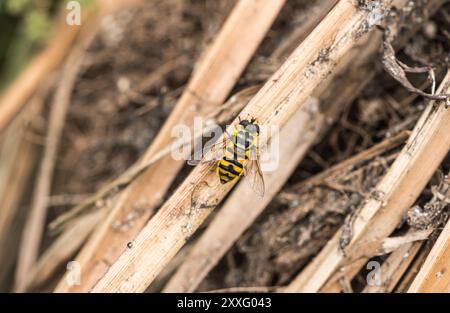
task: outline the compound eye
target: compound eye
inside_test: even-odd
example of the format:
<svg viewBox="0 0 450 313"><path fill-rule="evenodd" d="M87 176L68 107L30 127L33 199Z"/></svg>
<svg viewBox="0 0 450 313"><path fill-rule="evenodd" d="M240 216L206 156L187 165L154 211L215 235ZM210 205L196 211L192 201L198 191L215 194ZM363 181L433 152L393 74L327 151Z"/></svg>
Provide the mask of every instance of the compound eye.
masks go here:
<svg viewBox="0 0 450 313"><path fill-rule="evenodd" d="M246 128L249 124L250 126L250 124L247 120L243 120L239 123Z"/></svg>

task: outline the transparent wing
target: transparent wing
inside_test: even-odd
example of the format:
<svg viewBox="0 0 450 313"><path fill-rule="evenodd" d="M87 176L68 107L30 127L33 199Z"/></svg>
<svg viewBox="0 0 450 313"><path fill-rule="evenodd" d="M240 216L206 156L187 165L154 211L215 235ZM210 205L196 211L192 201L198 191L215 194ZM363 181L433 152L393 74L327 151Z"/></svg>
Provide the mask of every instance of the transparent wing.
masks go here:
<svg viewBox="0 0 450 313"><path fill-rule="evenodd" d="M210 145L203 148L203 152L207 155L200 160L188 160L187 163L192 166L194 166L200 163L205 163L214 162L222 158L223 155L228 143L228 136L223 136L223 139L218 140L214 143ZM208 152L212 152L209 155Z"/></svg>
<svg viewBox="0 0 450 313"><path fill-rule="evenodd" d="M191 166L195 166L201 163L201 164L210 163L216 162L216 160L214 159L204 159L200 160L189 160L188 159L187 164Z"/></svg>
<svg viewBox="0 0 450 313"><path fill-rule="evenodd" d="M256 149L250 149L250 160L248 160L244 170L244 174L247 180L254 191L261 197L263 197L265 192L265 187L263 175L262 173L258 156Z"/></svg>

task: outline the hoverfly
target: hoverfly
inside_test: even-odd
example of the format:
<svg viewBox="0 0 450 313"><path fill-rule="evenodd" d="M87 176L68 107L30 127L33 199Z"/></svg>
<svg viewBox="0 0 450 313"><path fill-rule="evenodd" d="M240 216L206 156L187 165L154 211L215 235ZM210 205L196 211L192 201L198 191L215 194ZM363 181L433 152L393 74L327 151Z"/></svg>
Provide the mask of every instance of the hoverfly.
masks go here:
<svg viewBox="0 0 450 313"><path fill-rule="evenodd" d="M211 160L206 160L206 162L216 162L216 172L221 184L225 184L234 180L244 175L252 188L259 196L263 197L265 189L264 182L259 160L259 153L258 140L260 132L260 128L255 119L250 119L240 120L238 125L234 126L231 134L227 131L223 141L215 144L210 149L216 157ZM189 164L195 164L195 162L189 162Z"/></svg>

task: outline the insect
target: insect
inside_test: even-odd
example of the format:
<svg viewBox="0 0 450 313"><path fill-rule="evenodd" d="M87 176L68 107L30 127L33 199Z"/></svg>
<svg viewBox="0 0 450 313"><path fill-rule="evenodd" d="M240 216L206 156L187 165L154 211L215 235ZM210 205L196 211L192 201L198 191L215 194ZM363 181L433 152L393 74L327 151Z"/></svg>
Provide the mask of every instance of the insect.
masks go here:
<svg viewBox="0 0 450 313"><path fill-rule="evenodd" d="M233 181L243 175L245 176L253 189L259 196L263 197L265 189L264 182L259 160L259 155L258 140L260 132L260 128L255 119L250 119L240 120L238 125L234 126L231 134L227 131L223 141L215 144L211 148L214 155L219 151L221 156L208 161L216 163L216 172L221 184L225 184Z"/></svg>

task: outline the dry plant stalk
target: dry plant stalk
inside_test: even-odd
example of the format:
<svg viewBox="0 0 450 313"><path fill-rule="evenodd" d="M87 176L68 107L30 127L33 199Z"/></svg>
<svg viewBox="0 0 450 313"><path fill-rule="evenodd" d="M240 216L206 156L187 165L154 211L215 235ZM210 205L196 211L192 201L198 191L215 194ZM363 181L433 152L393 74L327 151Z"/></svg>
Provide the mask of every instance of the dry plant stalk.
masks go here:
<svg viewBox="0 0 450 313"><path fill-rule="evenodd" d="M388 254L404 246L414 242L426 240L430 235L434 228L430 227L427 229L411 229L405 234L401 236L395 236L386 238L381 241L378 249L376 254L381 255Z"/></svg>
<svg viewBox="0 0 450 313"><path fill-rule="evenodd" d="M444 177L438 185L432 187L433 196L425 205L423 210L416 207L410 208L408 212L408 223L411 229L401 238L387 238L384 242L384 249L392 249L396 246L400 245L383 263L380 270L381 276L380 284L368 285L364 288L363 292L367 293L384 292L392 292L404 275L406 271L408 271L404 281L408 281L407 277L412 271L408 269L415 259L417 255L423 246L423 242L410 242L405 244L404 242L408 240L421 239L425 239L439 226L443 211L448 204L447 194L449 186ZM423 230L424 237L416 230Z"/></svg>
<svg viewBox="0 0 450 313"><path fill-rule="evenodd" d="M69 224L74 224L72 220L92 206L108 197L115 195L115 193L126 187L144 172L149 167L164 157L168 156L172 151L180 148L185 145L198 140L207 135L212 131L216 129L217 125L213 125L204 127L202 134L198 134L192 139L173 142L162 149L151 158L142 162L139 160L130 167L118 177L98 190L95 194L84 198L80 203L67 212L59 216L53 221L49 225L50 230L55 231L65 228ZM219 125L224 124L238 114L249 100L256 92L261 87L257 85L242 90L233 95L229 100L207 117L210 120Z"/></svg>
<svg viewBox="0 0 450 313"><path fill-rule="evenodd" d="M37 278L33 278L33 284L38 284L48 278L59 265L75 253L82 245L94 228L105 215L101 214L88 213L77 216L86 206L102 200L105 195L109 195L121 187L126 186L137 177L149 166L170 153L174 146L180 147L184 144L188 144L190 141L185 142L175 143L165 148L145 163L138 162L132 166L117 178L102 188L94 195L89 197L66 214L60 215L64 219L57 218L58 222L63 223L64 225L61 235L48 249L40 259L34 271ZM234 95L221 107L212 115L218 124L224 124L233 117L237 115L248 102L250 97L254 95L260 86L253 86L242 90ZM70 237L69 233L76 233L77 240L72 242L68 245L63 245L63 242L67 242ZM64 247L63 251L59 251L60 247ZM85 217L89 222L85 223Z"/></svg>
<svg viewBox="0 0 450 313"><path fill-rule="evenodd" d="M53 75L48 78L31 98L30 102L8 127L5 131L5 137L2 143L0 155L0 204L0 245L3 253L0 256L0 267L4 269L0 275L0 282L4 282L4 278L13 266L16 255L9 253L10 249L8 247L16 246L20 236L20 230L12 227L15 219L23 210L21 206L21 200L28 187L29 187L38 153L38 145L30 139L30 134L34 132L31 123L32 119L40 115L44 102L51 90L54 80Z"/></svg>
<svg viewBox="0 0 450 313"><path fill-rule="evenodd" d="M265 207L267 203L254 198L244 202L236 200L241 195L245 195L248 188L244 185L239 185L223 206L221 210L203 234L180 268L165 288L165 292L193 292L202 280L243 232L255 219ZM313 117L309 122L302 125L302 129L299 133L306 134L314 130L310 136L303 136L302 143L305 147L298 147L305 151L320 138L320 134L329 128L329 121L334 120L347 104L352 102L358 93L374 75L377 69L372 66L373 55L378 51L381 40L380 34L373 33L368 39L366 44L361 44L346 56L346 60L342 65L345 69L338 73L340 79L323 84L316 93L320 99L321 107L325 108L324 113L316 112L323 117ZM333 171L335 172L347 167L358 160L364 160L383 151L407 138L407 133L402 133L398 137L386 140L370 149L362 152L353 158L339 164ZM266 176L266 184L271 185L271 178L278 183L283 179L281 175L277 177ZM307 31L300 26L299 31L295 31L294 36L302 38L302 32ZM326 171L321 175L313 176L318 179L331 175L330 171ZM251 214L241 214L250 207L252 208ZM278 56L281 50L279 46L273 55ZM320 8L329 11L329 7ZM339 98L334 97L339 92ZM290 162L280 162L285 165ZM290 40L286 42L292 44Z"/></svg>
<svg viewBox="0 0 450 313"><path fill-rule="evenodd" d="M79 204L69 211L61 215L49 225L52 230L59 229L70 220L90 206L107 196L124 188L135 179L151 165L170 153L174 149L181 147L182 145L190 143L190 140L185 142L173 143L161 150L150 159L144 162L138 161L119 177L103 187L93 195L88 197ZM278 61L295 48L294 44L300 43L331 9L338 0L331 0L316 6L314 11L314 15L309 15L307 19L283 41L271 55L271 59ZM242 90L231 97L228 101L218 108L206 118L216 120L216 124L225 124L238 114L246 104L261 86L257 85ZM142 85L148 86L154 83L156 78L165 73L168 69L178 65L180 60L176 60L163 65L143 82ZM348 79L347 74L345 80L350 84L354 82L362 83L365 76L358 73L358 78L354 77ZM357 93L352 86L351 91L342 93L353 97ZM75 218L68 227L77 227L72 224L80 222L81 218ZM333 96L333 104L339 108L341 100L335 101ZM92 230L84 226L83 231L89 234ZM87 234L79 233L79 236L84 238ZM326 117L328 120L333 119L330 115ZM343 86L347 87L346 83L342 83ZM353 62L353 64L359 64L359 62ZM192 141L196 141L200 138L196 138ZM328 123L320 123L319 124L325 125ZM78 246L72 245L73 249ZM347 98L343 96L338 99ZM359 52L357 56L362 56ZM311 138L311 142L316 140ZM207 129L205 129L205 134L207 133Z"/></svg>
<svg viewBox="0 0 450 313"><path fill-rule="evenodd" d="M432 247L425 243L421 247L412 261L409 267L402 277L393 291L397 293L404 293L408 292L408 290L424 262Z"/></svg>
<svg viewBox="0 0 450 313"><path fill-rule="evenodd" d="M203 279L231 246L265 208L276 193L289 177L292 171L302 158L312 143L316 141L319 131L328 125L325 121L333 118L329 116L325 117L314 103L318 100L313 99L291 119L287 127L293 130L282 130L281 135L281 143L280 164L284 164L283 168L279 171L265 175L266 189L271 191L266 193L263 200L253 197L253 192L247 184L240 184L228 199L221 210L190 252L180 267L163 290L165 292L192 292L196 289ZM279 60L286 52L294 49L293 45L300 43L331 9L337 1L329 1L318 6L314 15L312 15L281 44L272 54L272 59ZM289 133L301 134L297 143L290 143L296 141L289 137ZM295 130L293 125L297 119L300 128ZM335 101L335 105L340 106L343 101ZM309 118L301 121L301 115ZM346 83L352 79L345 79Z"/></svg>
<svg viewBox="0 0 450 313"><path fill-rule="evenodd" d="M32 170L36 157L36 146L23 138L24 134L21 125L15 125L11 124L9 129L4 133L9 136L11 131L17 133L10 137L14 142L4 142L2 148L9 150L1 151L9 154L8 157L12 156L15 159L6 160L2 158L2 165L6 164L9 168L3 167L1 169L2 179L8 179L7 184L1 193L0 198L1 207L0 210L0 244L2 247L2 252L0 256L0 265L4 270L0 276L2 282L4 275L10 267L4 263L9 263L11 259L6 246L13 241L13 236L11 226L19 208L19 204L22 197L31 177Z"/></svg>
<svg viewBox="0 0 450 313"><path fill-rule="evenodd" d="M21 197L27 183L30 178L32 166L35 160L36 144L27 139L27 135L31 130L30 123L31 119L40 114L45 100L49 93L53 82L53 77L50 78L43 85L32 97L26 108L12 123L5 132L5 137L1 144L2 144L0 155L0 199L2 204L0 210L0 240L5 237L9 229L10 223Z"/></svg>
<svg viewBox="0 0 450 313"><path fill-rule="evenodd" d="M141 174L150 166L169 154L173 149L177 149L190 142L190 141L171 143L154 155L151 159L144 162L138 161L116 179L106 185L100 189L93 195L86 198L69 211L61 215L50 223L50 229L55 230L60 229L70 220L92 205L115 192L119 191L127 186ZM331 9L336 4L337 0L332 0L320 4L314 7L314 15L308 15L308 18L283 41L271 55L271 59L278 61L293 50L298 43L300 43ZM256 85L246 88L233 95L229 100L207 116L207 119L211 119L218 124L225 124L238 114L254 94L258 91L261 86ZM153 84L159 77L180 64L188 61L177 59L164 64L144 81L140 84L147 87ZM361 78L353 80L360 82L364 76L360 74ZM351 88L350 94L355 95L354 88ZM208 134L208 128L206 128L203 134ZM200 137L191 141L197 141ZM143 89L138 86L138 90ZM328 116L329 120L332 117Z"/></svg>
<svg viewBox="0 0 450 313"><path fill-rule="evenodd" d="M251 224L267 205L267 201L260 201L256 198L248 198L249 204L235 198L244 198L238 195L246 194L247 187L240 185L227 200L223 207L205 232L190 255L163 291L170 292L192 292L206 275L215 265L230 247ZM322 112L318 111L312 115L308 122L302 123L301 128L297 133L303 134L298 152L302 150L300 160L313 143L318 141L320 137L329 127L349 102L350 104L359 92L374 75L375 71L370 61L372 56L379 49L380 36L369 36L367 44L356 47L347 55L340 66L342 69L333 76L339 75L340 79L330 81L316 91L316 95L320 100L320 107L326 108ZM370 158L406 139L406 133L400 136L383 142L345 162L340 163L336 171L343 167L347 167L358 160ZM281 176L277 177L268 176L265 178L267 185L271 185L271 178L277 184L289 178ZM241 214L250 207L253 209L247 215ZM280 162L288 168L289 162ZM233 225L233 232L229 231L229 225ZM334 96L338 91L340 95L339 99ZM328 170L325 175L329 175ZM216 243L220 241L220 246Z"/></svg>
<svg viewBox="0 0 450 313"><path fill-rule="evenodd" d="M60 138L64 127L66 114L70 103L70 98L83 58L85 49L94 37L96 32L91 26L96 24L87 23L83 28L83 36L81 41L71 53L62 72L62 80L57 89L52 103L47 134L44 151L32 200L31 207L23 232L16 271L16 279L14 288L16 292L23 292L27 285L28 278L30 271L37 259L45 222L55 162Z"/></svg>
<svg viewBox="0 0 450 313"><path fill-rule="evenodd" d="M171 132L175 125L184 124L192 127L194 118L206 115L222 104L241 74L284 4L284 0L269 1L251 0L240 0L235 7L213 43L204 54L196 68L189 83L171 114L145 154L142 160L144 163L173 141ZM172 182L184 162L174 159L170 156L166 156L146 170L128 187L119 195L116 203L104 223L97 228L92 237L82 250L77 259L82 266L84 280L82 285L70 288L66 286L63 279L55 291L88 291L108 270L110 263L114 263L123 251L128 241L133 240L152 214ZM133 221L133 225L126 232L118 232L112 228L113 222L125 220L127 216L135 211L137 205L144 205L146 209Z"/></svg>
<svg viewBox="0 0 450 313"><path fill-rule="evenodd" d="M290 292L316 292L320 290L337 290L338 281L344 276L348 281L356 274L370 256L375 254L378 247L375 243L380 241L389 236L401 220L403 215L416 199L449 150L450 146L450 138L447 134L450 129L450 112L443 106L431 101L416 125L407 143L385 176L375 189L371 196L356 217L352 226L353 235L351 241L345 248L345 255L340 247L340 238L343 230L338 231L320 253L292 282L285 291ZM450 84L450 71L444 79L437 93L448 92Z"/></svg>
<svg viewBox="0 0 450 313"><path fill-rule="evenodd" d="M280 133L279 164L284 164L278 170L265 174L266 193L262 199L254 197L254 192L248 183L240 183L227 200L225 204L186 258L181 266L163 290L165 292L193 292L210 270L230 247L265 208L290 176L309 147L310 140L315 138L320 128L315 126L323 124L324 116L318 112L318 99L310 99L289 121ZM311 126L306 129L305 125Z"/></svg>
<svg viewBox="0 0 450 313"><path fill-rule="evenodd" d="M318 85L335 70L336 66L349 51L373 26L367 24L368 11L359 9L351 0L341 0L327 16L295 51L250 102L241 114L242 119L251 116L255 118L264 126L282 127L289 119L307 100ZM209 188L199 182L215 185L217 178L210 164L199 164L167 202L162 207L142 230L133 243L132 248L125 251L93 289L94 292L124 292L143 291L169 262L209 214L214 206L221 201L234 184L230 183L214 188ZM209 208L191 208L191 196L194 190L203 196L199 199ZM387 8L391 1L380 1Z"/></svg>
<svg viewBox="0 0 450 313"><path fill-rule="evenodd" d="M82 216L78 217L76 223L74 223L62 234L55 241L49 249L47 249L30 271L26 284L26 289L31 289L44 283L51 278L51 277L62 263L70 258L74 253L85 241L95 225L96 225L101 218L105 216L105 209L101 209Z"/></svg>
<svg viewBox="0 0 450 313"><path fill-rule="evenodd" d="M411 263L422 245L422 242L412 242L404 245L400 247L389 256L383 263L380 269L381 277L381 284L372 286L368 285L364 288L363 293L381 293L392 292L399 281L408 268Z"/></svg>
<svg viewBox="0 0 450 313"><path fill-rule="evenodd" d="M439 237L414 280L408 291L409 292L419 293L428 292L441 292L446 293L450 292L450 272L448 267L450 258L450 222L447 222L447 224Z"/></svg>

